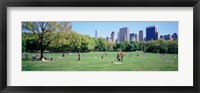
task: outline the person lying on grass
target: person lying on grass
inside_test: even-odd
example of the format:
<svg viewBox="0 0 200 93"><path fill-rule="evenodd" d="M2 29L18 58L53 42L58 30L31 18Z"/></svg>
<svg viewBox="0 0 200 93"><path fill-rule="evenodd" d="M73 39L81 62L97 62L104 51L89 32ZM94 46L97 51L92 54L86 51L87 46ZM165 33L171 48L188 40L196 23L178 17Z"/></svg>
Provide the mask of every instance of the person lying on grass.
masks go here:
<svg viewBox="0 0 200 93"><path fill-rule="evenodd" d="M53 61L55 59L52 58L48 59L45 57L41 59L43 60L41 61Z"/></svg>
<svg viewBox="0 0 200 93"><path fill-rule="evenodd" d="M109 64L121 64L123 63L117 62L112 62Z"/></svg>

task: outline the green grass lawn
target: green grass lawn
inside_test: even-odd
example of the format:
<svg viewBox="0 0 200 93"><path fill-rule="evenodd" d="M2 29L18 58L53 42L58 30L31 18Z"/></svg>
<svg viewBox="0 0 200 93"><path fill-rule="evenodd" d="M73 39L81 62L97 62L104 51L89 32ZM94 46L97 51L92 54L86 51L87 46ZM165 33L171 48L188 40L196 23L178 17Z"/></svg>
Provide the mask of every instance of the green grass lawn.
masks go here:
<svg viewBox="0 0 200 93"><path fill-rule="evenodd" d="M70 55L67 53L65 53L65 57L61 57L61 53L46 53L43 55L47 58L49 58L53 57L54 61L43 62L41 61L31 61L32 55L35 55L39 53L28 53L29 57L28 59L25 59L25 56L23 56L22 61L22 71L178 71L178 55L176 54L165 54L163 59L161 58L159 53L153 53L133 52L122 52L126 55L125 56L123 61L119 61L123 64L111 64L111 62L117 62L116 57L118 52L107 52L107 56L103 54L105 53L103 52L91 52L87 53L80 53L81 57L80 61L77 60L78 54L76 53L72 53L74 54ZM102 60L102 55L104 55L104 58ZM138 53L141 56L137 56ZM129 55L133 55L130 58Z"/></svg>

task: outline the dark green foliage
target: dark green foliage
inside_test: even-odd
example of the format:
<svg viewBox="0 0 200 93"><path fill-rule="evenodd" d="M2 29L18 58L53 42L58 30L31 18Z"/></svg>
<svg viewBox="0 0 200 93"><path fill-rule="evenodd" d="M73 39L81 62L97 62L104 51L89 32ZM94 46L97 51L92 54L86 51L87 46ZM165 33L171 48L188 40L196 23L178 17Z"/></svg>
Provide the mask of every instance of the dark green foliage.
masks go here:
<svg viewBox="0 0 200 93"><path fill-rule="evenodd" d="M160 53L167 53L174 54L178 54L178 40L170 41L172 40L168 40L158 39L160 40L153 41L153 40L145 44L145 52Z"/></svg>
<svg viewBox="0 0 200 93"><path fill-rule="evenodd" d="M22 38L22 52L25 52L26 50L26 39Z"/></svg>

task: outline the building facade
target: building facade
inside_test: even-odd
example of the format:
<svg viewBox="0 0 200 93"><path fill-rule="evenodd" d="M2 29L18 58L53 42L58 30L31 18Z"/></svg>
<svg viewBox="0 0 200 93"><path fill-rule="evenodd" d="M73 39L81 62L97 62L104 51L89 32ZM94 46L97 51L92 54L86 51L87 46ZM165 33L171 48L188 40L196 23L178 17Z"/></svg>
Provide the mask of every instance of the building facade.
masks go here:
<svg viewBox="0 0 200 93"><path fill-rule="evenodd" d="M173 40L172 35L170 34L166 35L164 35L164 39L167 40Z"/></svg>
<svg viewBox="0 0 200 93"><path fill-rule="evenodd" d="M135 41L135 35L136 34L132 33L130 35L130 41Z"/></svg>
<svg viewBox="0 0 200 93"><path fill-rule="evenodd" d="M129 38L130 34L130 29L127 27L123 27L125 28L120 28L119 31L119 42L130 41L130 36Z"/></svg>
<svg viewBox="0 0 200 93"><path fill-rule="evenodd" d="M135 41L139 41L139 35L137 34L135 34Z"/></svg>
<svg viewBox="0 0 200 93"><path fill-rule="evenodd" d="M155 40L159 39L158 38L159 33L157 31L157 26L155 25L156 26L152 26L146 27L146 41Z"/></svg>
<svg viewBox="0 0 200 93"><path fill-rule="evenodd" d="M143 41L143 30L140 30L139 33L139 41Z"/></svg>

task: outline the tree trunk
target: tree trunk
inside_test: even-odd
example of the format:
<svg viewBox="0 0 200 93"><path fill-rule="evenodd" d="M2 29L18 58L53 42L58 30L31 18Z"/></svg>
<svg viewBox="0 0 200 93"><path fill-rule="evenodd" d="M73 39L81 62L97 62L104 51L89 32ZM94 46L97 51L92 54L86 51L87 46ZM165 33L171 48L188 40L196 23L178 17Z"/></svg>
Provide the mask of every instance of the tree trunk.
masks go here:
<svg viewBox="0 0 200 93"><path fill-rule="evenodd" d="M47 48L47 45L48 47L51 42L50 40L47 44L46 46L45 44L45 46L41 44L40 48L41 46L41 54L40 59L44 58L43 57L44 50Z"/></svg>
<svg viewBox="0 0 200 93"><path fill-rule="evenodd" d="M40 54L40 59L44 58L43 57L43 53L44 51L45 50L41 49L41 54L40 52L41 56Z"/></svg>

